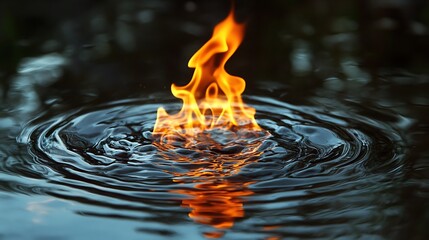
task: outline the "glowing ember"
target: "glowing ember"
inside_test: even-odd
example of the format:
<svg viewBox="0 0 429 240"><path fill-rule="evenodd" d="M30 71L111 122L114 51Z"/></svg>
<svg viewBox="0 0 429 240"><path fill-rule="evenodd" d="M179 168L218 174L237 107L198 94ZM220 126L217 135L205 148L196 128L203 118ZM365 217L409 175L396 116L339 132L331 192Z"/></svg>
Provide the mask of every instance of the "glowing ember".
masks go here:
<svg viewBox="0 0 429 240"><path fill-rule="evenodd" d="M191 68L196 68L192 80L185 86L181 87L173 84L171 90L174 96L183 100L183 105L181 111L174 115L169 115L164 108L159 108L157 114L157 118L153 132L154 136L160 136L163 142L170 143L175 140L180 136L187 139L197 137L203 132L215 129L221 129L225 131L237 128L255 131L260 129L254 118L255 113L255 109L247 106L243 102L241 96L245 88L245 82L242 78L229 75L225 70L225 65L227 61L237 49L242 40L244 31L244 25L235 22L233 11L226 18L215 27L211 39L200 49L193 56L187 65Z"/></svg>

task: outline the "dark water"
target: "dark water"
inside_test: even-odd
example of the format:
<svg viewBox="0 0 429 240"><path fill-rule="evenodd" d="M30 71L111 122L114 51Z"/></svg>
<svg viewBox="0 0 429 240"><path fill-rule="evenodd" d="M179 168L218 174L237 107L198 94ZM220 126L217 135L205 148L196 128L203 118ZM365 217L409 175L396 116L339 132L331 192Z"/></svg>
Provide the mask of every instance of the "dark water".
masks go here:
<svg viewBox="0 0 429 240"><path fill-rule="evenodd" d="M18 138L18 142L29 147L31 158L18 159L16 165L7 160L4 167L9 173L45 181L45 185L26 190L50 195L44 202L34 203L42 212L56 201L69 200L82 204L89 205L78 211L80 215L120 220L134 221L143 225L150 223L154 226L136 228L150 238L165 236L181 237L180 228L191 229L186 234L190 236L226 236L232 239L247 239L289 236L299 238L315 237L378 238L393 236L402 229L400 225L394 232L390 228L405 213L396 194L400 189L407 165L405 158L406 152L403 127L410 120L393 112L349 102L339 102L322 98L308 101L306 105L295 105L268 97L249 96L247 102L257 109L257 118L260 126L270 133L247 137L249 143L239 145L232 143L235 137L219 135L227 140L219 151L212 149L205 152L180 148L173 150L160 149L154 146L155 139L151 136L157 107L161 104L171 111L178 111L181 104L172 104L173 100L157 96L152 98L125 100L81 109L47 119L43 118L29 124ZM29 187L16 183L12 188L25 189ZM365 112L377 113L377 117L364 116Z"/></svg>
<svg viewBox="0 0 429 240"><path fill-rule="evenodd" d="M191 149L167 149L151 134L158 106L163 106L172 114L180 109L180 101L172 98L169 89L171 83L186 84L193 71L186 68L186 62L209 37L212 27L227 15L229 4L212 1L118 1L66 3L36 3L21 0L0 3L0 225L0 239L248 239L428 239L429 209L429 43L429 6L423 1L344 1L334 3L330 1L249 1L237 3L238 18L247 21L247 34L242 45L228 64L228 72L245 78L247 84L244 101L257 110L256 118L263 131L250 133L243 130L224 132L214 131L196 141Z"/></svg>

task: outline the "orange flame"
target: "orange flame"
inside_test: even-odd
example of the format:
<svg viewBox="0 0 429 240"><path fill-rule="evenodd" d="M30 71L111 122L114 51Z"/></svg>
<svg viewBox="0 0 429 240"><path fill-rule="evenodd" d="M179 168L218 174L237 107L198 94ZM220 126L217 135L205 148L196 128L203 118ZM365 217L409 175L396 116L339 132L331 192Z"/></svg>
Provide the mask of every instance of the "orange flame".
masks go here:
<svg viewBox="0 0 429 240"><path fill-rule="evenodd" d="M169 115L163 107L159 108L157 114L157 119L154 127L153 134L158 136L165 137L167 141L172 140L170 137L178 134L186 137L192 137L201 132L217 128L224 129L231 129L236 126L253 130L261 130L254 118L255 113L255 109L247 106L243 103L241 96L245 88L245 82L242 78L230 75L226 72L225 67L226 62L233 54L241 43L244 32L244 25L234 21L233 9L227 17L215 27L211 39L200 49L193 55L188 64L189 67L195 69L192 79L186 86L180 86L172 85L171 90L174 96L183 100L183 105L181 111L174 115Z"/></svg>
<svg viewBox="0 0 429 240"><path fill-rule="evenodd" d="M166 159L178 162L191 162L194 167L188 171L171 173L176 177L172 180L178 183L195 183L192 188L170 190L173 192L187 195L189 197L182 200L182 206L192 209L188 216L197 222L214 227L216 231L204 233L207 238L218 238L222 236L224 230L232 227L237 219L244 217L244 206L245 197L254 194L248 187L253 182L233 182L228 178L238 173L243 166L255 161L261 153L257 151L265 138L269 136L268 132L262 130L258 125L255 119L255 109L244 104L241 95L245 89L245 82L242 78L229 75L225 69L225 64L237 49L243 39L244 25L237 23L234 19L233 9L228 16L221 22L215 26L211 39L196 52L189 61L188 66L195 69L192 79L186 86L180 86L172 85L171 90L175 97L182 99L183 105L181 109L177 114L169 115L163 107L159 108L153 134L156 140L152 143L160 150L160 154ZM175 151L180 147L187 148L185 152Z"/></svg>

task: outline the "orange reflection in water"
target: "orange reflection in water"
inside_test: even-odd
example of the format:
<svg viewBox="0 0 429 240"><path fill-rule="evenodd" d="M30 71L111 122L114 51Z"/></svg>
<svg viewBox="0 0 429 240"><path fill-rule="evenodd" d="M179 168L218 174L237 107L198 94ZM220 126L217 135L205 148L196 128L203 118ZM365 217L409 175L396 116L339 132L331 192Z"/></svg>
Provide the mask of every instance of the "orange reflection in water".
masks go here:
<svg viewBox="0 0 429 240"><path fill-rule="evenodd" d="M245 216L244 205L244 197L254 194L247 187L254 182L233 181L228 179L228 177L238 172L244 165L255 161L255 155L251 158L242 160L224 159L216 159L218 158L209 159L193 160L193 164L197 166L201 164L201 167L182 174L176 173L174 181L178 183L195 183L194 188L174 190L170 192L184 194L190 197L182 200L182 207L190 208L189 217L199 223L211 226L217 229L216 231L208 232L203 235L207 238L218 238L223 236L223 230L233 227L235 221ZM189 159L181 159L180 161L189 161Z"/></svg>
<svg viewBox="0 0 429 240"><path fill-rule="evenodd" d="M254 194L247 187L250 183L244 183L230 182L226 180L217 181L200 183L195 185L195 189L179 190L175 192L191 196L191 198L182 200L182 206L191 208L192 209L188 216L199 223L210 225L215 228L222 229L231 228L234 224L235 219L244 217L243 201L242 197Z"/></svg>

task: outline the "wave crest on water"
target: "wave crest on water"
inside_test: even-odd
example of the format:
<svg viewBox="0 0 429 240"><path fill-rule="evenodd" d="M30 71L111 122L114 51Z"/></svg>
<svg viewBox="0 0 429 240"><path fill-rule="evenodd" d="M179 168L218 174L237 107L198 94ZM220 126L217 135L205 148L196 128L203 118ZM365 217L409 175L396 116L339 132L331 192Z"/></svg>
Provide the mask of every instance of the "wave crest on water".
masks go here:
<svg viewBox="0 0 429 240"><path fill-rule="evenodd" d="M223 131L213 130L204 133L192 140L178 137L173 145L168 145L151 135L158 105L151 100L133 99L87 108L57 116L49 120L34 122L23 131L19 141L27 142L34 161L30 164L43 166L46 178L55 185L65 187L68 191L54 191L52 195L77 201L83 201L73 189L87 192L86 201L96 205L123 209L127 211L143 211L152 216L159 214L184 220L184 209L189 209L189 216L195 221L211 227L217 231L205 231L208 236L222 236L218 233L228 231L230 235L250 234L274 236L288 236L291 232L298 237L318 236L323 233L321 237L352 236L362 231L377 235L378 230L370 228L377 214L385 216L385 223L389 222L389 216L383 209L382 199L387 197L386 189L394 187L394 182L402 177L404 165L401 133L395 122L401 117L389 112L379 110L377 120L361 114L366 111L366 107L345 103L328 105L324 99L320 105L295 105L265 97L250 97L245 101L257 110L256 118L263 131L253 132L237 130ZM161 103L170 111L177 110L181 106L167 102Z"/></svg>

